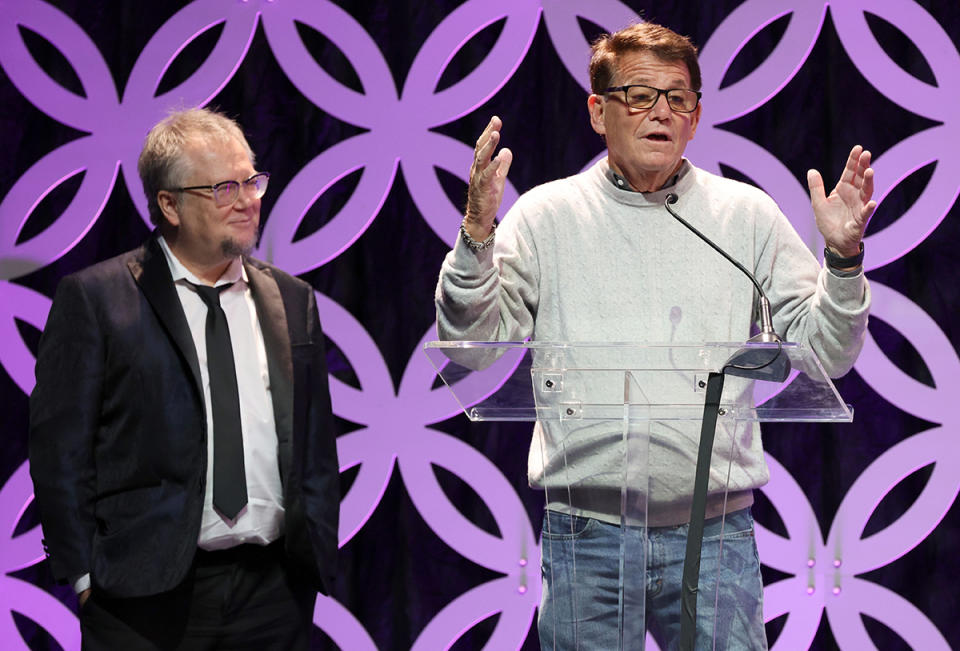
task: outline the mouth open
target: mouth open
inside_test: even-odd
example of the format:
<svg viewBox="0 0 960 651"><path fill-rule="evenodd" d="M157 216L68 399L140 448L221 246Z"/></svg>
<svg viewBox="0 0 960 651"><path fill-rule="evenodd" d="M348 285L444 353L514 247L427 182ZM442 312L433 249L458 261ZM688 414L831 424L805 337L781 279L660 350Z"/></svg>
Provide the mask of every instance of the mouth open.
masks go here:
<svg viewBox="0 0 960 651"><path fill-rule="evenodd" d="M665 134L655 133L653 134L649 134L644 138L656 142L670 142L670 137Z"/></svg>

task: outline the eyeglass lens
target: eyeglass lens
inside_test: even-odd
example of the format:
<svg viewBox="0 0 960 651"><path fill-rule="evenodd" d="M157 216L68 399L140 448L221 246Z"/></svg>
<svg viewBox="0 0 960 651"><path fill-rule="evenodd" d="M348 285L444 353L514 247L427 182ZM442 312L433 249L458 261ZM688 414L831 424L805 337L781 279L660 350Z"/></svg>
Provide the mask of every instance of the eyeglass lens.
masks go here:
<svg viewBox="0 0 960 651"><path fill-rule="evenodd" d="M674 89L663 91L655 88L644 86L632 86L625 92L628 105L637 108L649 108L655 105L661 93L666 95L667 101L671 109L683 112L689 112L694 110L698 103L698 97L695 91L683 89Z"/></svg>
<svg viewBox="0 0 960 651"><path fill-rule="evenodd" d="M231 180L219 183L213 186L213 195L216 204L221 207L229 205L233 203L239 198L240 186L241 184L236 181ZM268 182L269 175L265 173L260 173L244 181L243 185L245 189L253 198L258 199L265 194Z"/></svg>

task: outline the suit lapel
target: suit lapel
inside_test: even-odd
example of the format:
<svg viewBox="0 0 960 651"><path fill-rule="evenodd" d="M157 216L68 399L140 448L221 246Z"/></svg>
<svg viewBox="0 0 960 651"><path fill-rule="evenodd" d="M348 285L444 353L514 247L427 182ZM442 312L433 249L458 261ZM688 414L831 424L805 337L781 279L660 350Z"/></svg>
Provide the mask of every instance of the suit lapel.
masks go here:
<svg viewBox="0 0 960 651"><path fill-rule="evenodd" d="M127 264L141 291L152 307L158 319L182 355L190 369L194 386L203 402L202 382L197 354L185 315L174 285L167 261L156 239L157 235L153 235Z"/></svg>
<svg viewBox="0 0 960 651"><path fill-rule="evenodd" d="M281 477L287 478L292 456L293 382L293 370L290 340L285 309L279 288L269 269L259 269L245 258L244 264L256 309L267 356L270 385L278 442Z"/></svg>

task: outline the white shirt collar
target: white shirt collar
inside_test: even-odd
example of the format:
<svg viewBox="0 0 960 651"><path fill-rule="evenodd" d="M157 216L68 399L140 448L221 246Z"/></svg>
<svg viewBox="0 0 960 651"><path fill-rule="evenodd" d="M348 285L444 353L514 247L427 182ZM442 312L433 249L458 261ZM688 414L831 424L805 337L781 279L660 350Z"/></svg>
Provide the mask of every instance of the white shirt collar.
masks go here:
<svg viewBox="0 0 960 651"><path fill-rule="evenodd" d="M158 235L158 240L167 262L174 282L183 280L200 285L207 284L199 278L184 266L172 251L162 235ZM220 278L215 282L214 286L235 282L242 280L245 285L247 281L247 273L239 256L232 260Z"/></svg>

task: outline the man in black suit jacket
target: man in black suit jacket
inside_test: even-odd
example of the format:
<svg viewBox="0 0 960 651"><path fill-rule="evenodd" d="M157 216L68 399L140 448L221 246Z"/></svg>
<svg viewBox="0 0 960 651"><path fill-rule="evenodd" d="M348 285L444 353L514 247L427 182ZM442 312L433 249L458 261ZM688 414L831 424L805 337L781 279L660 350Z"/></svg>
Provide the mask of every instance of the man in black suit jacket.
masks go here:
<svg viewBox="0 0 960 651"><path fill-rule="evenodd" d="M84 648L307 648L317 590L329 592L334 574L339 509L338 464L322 332L312 287L273 266L248 257L258 238L260 201L269 175L255 171L252 151L238 126L230 119L203 108L174 113L150 130L138 165L156 230L142 247L64 278L58 287L37 355L37 383L30 402L30 465L51 569L56 579L72 582L79 595Z"/></svg>

